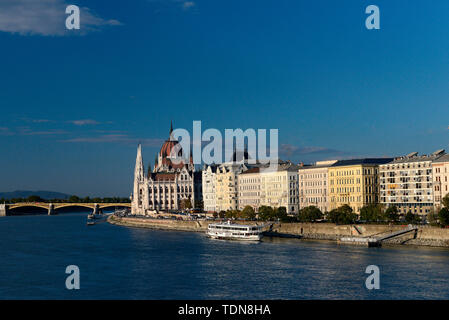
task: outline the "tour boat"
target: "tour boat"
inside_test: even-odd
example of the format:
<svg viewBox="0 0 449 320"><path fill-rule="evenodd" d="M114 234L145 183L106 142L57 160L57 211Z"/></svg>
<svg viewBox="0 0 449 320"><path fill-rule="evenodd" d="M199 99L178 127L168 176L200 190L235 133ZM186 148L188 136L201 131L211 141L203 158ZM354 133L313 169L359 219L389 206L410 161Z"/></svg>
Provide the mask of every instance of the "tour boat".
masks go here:
<svg viewBox="0 0 449 320"><path fill-rule="evenodd" d="M225 223L209 224L208 229L206 233L209 237L216 239L236 240L251 241L260 241L263 236L262 231L261 232L262 227L254 225L246 225L234 224L229 221Z"/></svg>

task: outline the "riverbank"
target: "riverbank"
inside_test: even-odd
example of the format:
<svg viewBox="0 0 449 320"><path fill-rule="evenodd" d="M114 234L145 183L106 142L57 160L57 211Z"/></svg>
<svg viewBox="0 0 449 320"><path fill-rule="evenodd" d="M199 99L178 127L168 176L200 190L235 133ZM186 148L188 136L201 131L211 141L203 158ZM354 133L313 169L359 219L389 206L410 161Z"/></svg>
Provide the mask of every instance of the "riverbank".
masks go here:
<svg viewBox="0 0 449 320"><path fill-rule="evenodd" d="M406 227L399 225L337 225L329 223L279 223L273 225L272 230L266 235L277 237L297 237L303 239L339 241L341 237L367 237L390 232L398 231ZM195 232L204 232L207 230L209 223L215 223L212 221L185 221L158 219L136 218L120 218L113 216L109 216L108 222L115 225L163 230ZM449 229L445 229L427 226L421 226L416 233L407 234L397 238L384 241L384 244L408 245L442 247L449 247ZM264 224L261 222L251 222L245 221L244 224Z"/></svg>

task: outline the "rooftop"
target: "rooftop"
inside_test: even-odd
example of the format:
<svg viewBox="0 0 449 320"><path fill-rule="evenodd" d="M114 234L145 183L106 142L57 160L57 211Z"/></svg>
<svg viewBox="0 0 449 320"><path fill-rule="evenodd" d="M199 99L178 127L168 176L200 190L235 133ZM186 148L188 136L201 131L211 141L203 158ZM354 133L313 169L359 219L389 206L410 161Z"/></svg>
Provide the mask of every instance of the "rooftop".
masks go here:
<svg viewBox="0 0 449 320"><path fill-rule="evenodd" d="M339 160L334 164L329 167L332 167L346 166L357 165L379 165L388 163L394 160L394 158L364 158L362 159L355 159L343 160Z"/></svg>
<svg viewBox="0 0 449 320"><path fill-rule="evenodd" d="M445 150L441 149L436 151L430 155L418 155L418 152L413 152L409 154L406 156L399 157L394 159L390 162L391 164L408 163L418 162L429 161L435 161L439 159L445 155Z"/></svg>

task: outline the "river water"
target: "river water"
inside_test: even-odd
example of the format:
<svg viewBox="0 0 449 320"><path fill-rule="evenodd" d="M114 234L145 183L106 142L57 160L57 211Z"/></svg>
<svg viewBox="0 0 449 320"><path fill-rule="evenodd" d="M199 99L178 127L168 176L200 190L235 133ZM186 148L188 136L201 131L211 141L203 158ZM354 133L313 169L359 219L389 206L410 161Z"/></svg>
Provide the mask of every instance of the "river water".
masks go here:
<svg viewBox="0 0 449 320"><path fill-rule="evenodd" d="M55 216L21 216L0 218L0 299L449 299L449 248L397 247L367 248L341 245L331 242L267 238L259 243L247 243L212 240L199 233L162 231L114 226L105 222L86 227L86 213L67 213ZM68 265L78 265L80 272L80 290L67 290L65 286L66 276L65 270ZM367 265L377 265L380 269L380 290L368 290L365 286Z"/></svg>

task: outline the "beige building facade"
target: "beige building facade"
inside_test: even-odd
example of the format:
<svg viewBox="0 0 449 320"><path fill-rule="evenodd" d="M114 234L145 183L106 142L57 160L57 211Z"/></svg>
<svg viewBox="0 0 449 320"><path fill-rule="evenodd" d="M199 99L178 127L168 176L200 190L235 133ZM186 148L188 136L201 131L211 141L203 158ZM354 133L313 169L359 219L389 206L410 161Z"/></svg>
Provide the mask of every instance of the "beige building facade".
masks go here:
<svg viewBox="0 0 449 320"><path fill-rule="evenodd" d="M449 156L447 154L437 159L432 163L433 181L434 203L434 207L437 212L442 208L441 200L449 193Z"/></svg>
<svg viewBox="0 0 449 320"><path fill-rule="evenodd" d="M321 161L317 162L313 165L308 165L300 166L298 171L299 183L299 208L302 209L309 206L314 206L320 209L323 213L329 211L329 185L328 181L329 167L337 162L337 160L331 160L327 161Z"/></svg>

